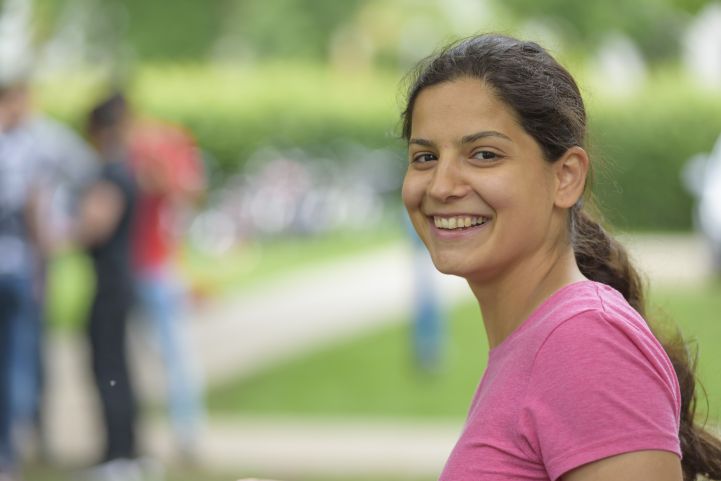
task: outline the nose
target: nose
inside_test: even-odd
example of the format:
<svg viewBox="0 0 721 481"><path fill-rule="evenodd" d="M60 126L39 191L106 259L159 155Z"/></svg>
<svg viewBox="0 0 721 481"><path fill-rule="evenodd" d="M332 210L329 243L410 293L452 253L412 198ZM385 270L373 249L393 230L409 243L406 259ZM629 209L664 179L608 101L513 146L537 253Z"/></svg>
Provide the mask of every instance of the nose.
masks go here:
<svg viewBox="0 0 721 481"><path fill-rule="evenodd" d="M470 187L465 180L460 163L454 159L445 158L438 161L428 188L427 192L430 197L441 202L447 202L456 198L460 198L464 196L468 193Z"/></svg>

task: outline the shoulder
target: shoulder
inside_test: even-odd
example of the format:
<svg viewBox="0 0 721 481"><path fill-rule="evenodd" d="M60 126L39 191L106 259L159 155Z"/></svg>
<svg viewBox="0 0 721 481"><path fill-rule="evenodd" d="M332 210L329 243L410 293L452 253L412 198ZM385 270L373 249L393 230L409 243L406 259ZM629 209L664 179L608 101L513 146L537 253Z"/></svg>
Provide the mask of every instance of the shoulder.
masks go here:
<svg viewBox="0 0 721 481"><path fill-rule="evenodd" d="M587 283L581 292L569 302L573 305L566 307L566 315L557 317L555 323L551 326L537 352L533 368L542 368L555 364L570 367L584 365L592 372L605 367L599 360L605 360L605 366L618 367L626 364L643 365L657 369L668 375L673 374L673 369L662 345L656 338L641 315L631 307L621 295L611 287L596 283Z"/></svg>
<svg viewBox="0 0 721 481"><path fill-rule="evenodd" d="M645 449L659 449L679 453L677 436L680 412L680 395L674 369L663 348L638 313L630 307L615 290L601 285L589 284L585 290L590 303L559 322L548 332L535 355L523 407L523 429L530 443L541 456L550 471L560 474L579 465L620 453Z"/></svg>
<svg viewBox="0 0 721 481"><path fill-rule="evenodd" d="M573 345L593 340L596 333L607 333L607 323L626 325L634 325L643 330L645 323L625 301L621 295L610 287L591 281L582 281L563 287L548 298L519 330L519 334L533 344L530 348L530 352L537 353L548 349L556 344L571 340Z"/></svg>
<svg viewBox="0 0 721 481"><path fill-rule="evenodd" d="M673 367L662 345L654 335L640 314L633 309L617 291L602 284L588 283L581 297L586 299L558 321L548 332L536 353L533 363L532 376L551 376L557 380L584 385L595 383L605 389L615 388L617 384L629 383L638 387L645 386L649 381L664 386L672 391L677 391L677 381Z"/></svg>

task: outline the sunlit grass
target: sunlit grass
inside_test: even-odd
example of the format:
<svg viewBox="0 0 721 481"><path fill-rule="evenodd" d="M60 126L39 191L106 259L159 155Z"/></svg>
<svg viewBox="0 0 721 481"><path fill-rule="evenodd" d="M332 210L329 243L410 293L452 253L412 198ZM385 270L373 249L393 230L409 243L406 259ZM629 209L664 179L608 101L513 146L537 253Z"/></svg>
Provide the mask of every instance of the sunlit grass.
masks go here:
<svg viewBox="0 0 721 481"><path fill-rule="evenodd" d="M184 468L177 466L169 466L164 481L234 481L240 478L239 473L233 473L227 470L223 471L206 468ZM82 478L78 474L82 471L78 468L56 467L30 465L24 469L24 479L34 481L76 481ZM380 478L349 476L323 477L294 476L290 478L285 478L285 481L395 481L386 477ZM431 479L421 479L404 477L401 481L431 481ZM264 477L262 473L252 473L260 478ZM250 474L244 471L243 477Z"/></svg>
<svg viewBox="0 0 721 481"><path fill-rule="evenodd" d="M698 410L701 415L708 413L710 419L721 420L721 378L719 374L721 367L721 283L715 282L696 288L686 288L677 290L659 289L652 293L652 298L659 316L676 322L690 346L692 354L698 352L697 376L702 387L698 388L699 395ZM707 399L703 395L705 390Z"/></svg>
<svg viewBox="0 0 721 481"><path fill-rule="evenodd" d="M230 295L245 287L259 284L305 266L330 262L338 259L381 247L401 238L402 232L391 227L386 227L379 229L335 232L327 235L304 237L286 237L264 242L251 242L239 246L227 254L218 256L187 248L181 255L181 264L184 275L199 291L215 295Z"/></svg>
<svg viewBox="0 0 721 481"><path fill-rule="evenodd" d="M404 320L365 336L336 345L244 380L218 387L210 395L210 408L218 412L308 415L319 416L372 416L462 419L486 363L487 348L477 305L463 303L450 311L445 361L440 372L432 375L418 372L412 362L408 321ZM721 406L721 380L717 375L721 360L721 295L721 285L709 285L702 288L660 289L653 293L652 301L661 306L669 317L676 320L687 337L696 339L700 353L699 375L708 393L711 418L718 419Z"/></svg>
<svg viewBox="0 0 721 481"><path fill-rule="evenodd" d="M252 285L256 286L289 272L309 265L327 263L349 255L357 254L387 245L402 236L402 232L392 227L384 227L377 230L340 231L328 235L315 237L285 237L270 241L245 243L221 255L205 253L187 246L179 255L180 270L190 288L191 294L201 297L230 295ZM63 329L77 328L84 322L92 289L93 278L92 267L88 258L79 252L69 252L55 258L50 264L48 273L49 281L47 304L47 315L51 326Z"/></svg>

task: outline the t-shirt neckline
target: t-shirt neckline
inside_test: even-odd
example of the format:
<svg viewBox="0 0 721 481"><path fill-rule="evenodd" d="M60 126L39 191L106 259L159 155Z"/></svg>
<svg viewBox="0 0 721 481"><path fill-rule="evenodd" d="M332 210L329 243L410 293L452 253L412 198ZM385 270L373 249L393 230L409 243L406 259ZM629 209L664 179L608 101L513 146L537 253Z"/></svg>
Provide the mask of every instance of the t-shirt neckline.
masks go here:
<svg viewBox="0 0 721 481"><path fill-rule="evenodd" d="M489 349L489 357L493 356L497 356L506 349L506 346L510 345L514 339L534 323L535 320L544 316L554 303L552 302L565 295L568 291L573 290L583 285L592 285L596 283L588 279L584 279L579 281L575 281L565 285L558 289L540 303L524 321L520 324L499 344L493 348Z"/></svg>

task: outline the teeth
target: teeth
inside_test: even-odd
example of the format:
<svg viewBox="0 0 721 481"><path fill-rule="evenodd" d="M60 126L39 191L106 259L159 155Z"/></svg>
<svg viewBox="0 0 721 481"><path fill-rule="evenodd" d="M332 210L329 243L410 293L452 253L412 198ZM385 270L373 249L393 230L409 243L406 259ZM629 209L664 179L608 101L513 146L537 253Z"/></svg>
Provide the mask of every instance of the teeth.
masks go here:
<svg viewBox="0 0 721 481"><path fill-rule="evenodd" d="M433 220L436 227L438 228L451 230L461 228L465 228L486 223L489 219L482 217L472 217L468 216L450 217L452 218L434 216Z"/></svg>

